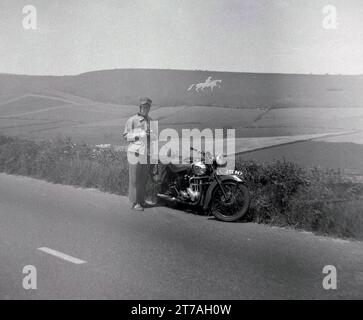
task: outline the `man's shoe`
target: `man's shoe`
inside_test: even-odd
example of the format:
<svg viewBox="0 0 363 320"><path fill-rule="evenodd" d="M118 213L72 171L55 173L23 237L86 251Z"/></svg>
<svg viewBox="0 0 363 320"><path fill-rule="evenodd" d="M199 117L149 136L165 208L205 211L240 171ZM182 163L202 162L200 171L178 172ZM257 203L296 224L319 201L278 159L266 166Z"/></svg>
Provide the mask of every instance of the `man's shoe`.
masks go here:
<svg viewBox="0 0 363 320"><path fill-rule="evenodd" d="M149 200L145 200L144 205L147 207L152 207L156 205L157 205L157 201L151 199Z"/></svg>
<svg viewBox="0 0 363 320"><path fill-rule="evenodd" d="M132 209L136 211L142 211L145 209L138 203L135 205L134 205Z"/></svg>

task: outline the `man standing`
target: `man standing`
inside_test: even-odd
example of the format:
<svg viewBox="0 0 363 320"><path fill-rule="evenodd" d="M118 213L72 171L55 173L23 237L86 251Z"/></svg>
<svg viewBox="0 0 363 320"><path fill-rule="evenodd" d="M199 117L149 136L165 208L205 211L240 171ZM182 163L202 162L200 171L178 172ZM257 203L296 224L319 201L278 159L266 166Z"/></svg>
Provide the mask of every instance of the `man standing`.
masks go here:
<svg viewBox="0 0 363 320"><path fill-rule="evenodd" d="M143 211L145 202L146 191L146 187L149 175L150 135L150 123L151 119L148 115L151 107L152 101L146 97L140 98L140 109L138 113L130 118L126 123L123 135L125 139L129 142L128 152L129 172L129 199L134 210Z"/></svg>

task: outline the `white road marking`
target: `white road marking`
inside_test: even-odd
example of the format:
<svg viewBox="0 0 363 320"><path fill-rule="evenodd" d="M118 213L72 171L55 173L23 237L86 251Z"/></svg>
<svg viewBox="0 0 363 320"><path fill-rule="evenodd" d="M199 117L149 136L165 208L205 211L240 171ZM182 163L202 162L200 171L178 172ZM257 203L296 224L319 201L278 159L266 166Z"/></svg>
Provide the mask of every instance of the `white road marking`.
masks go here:
<svg viewBox="0 0 363 320"><path fill-rule="evenodd" d="M39 250L49 254L57 257L75 264L82 264L87 262L63 253L46 247L41 247L37 249Z"/></svg>

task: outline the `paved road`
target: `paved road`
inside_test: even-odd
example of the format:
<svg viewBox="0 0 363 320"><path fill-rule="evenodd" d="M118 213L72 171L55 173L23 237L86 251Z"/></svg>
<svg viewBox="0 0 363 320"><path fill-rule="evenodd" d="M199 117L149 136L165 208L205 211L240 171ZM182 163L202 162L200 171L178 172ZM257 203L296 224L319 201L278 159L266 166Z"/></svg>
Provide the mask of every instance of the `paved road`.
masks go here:
<svg viewBox="0 0 363 320"><path fill-rule="evenodd" d="M221 299L234 299L287 298L291 299L336 298L363 298L363 246L361 242L351 242L314 236L308 233L247 223L223 223L210 218L165 208L152 208L140 213L129 210L126 198L103 193L99 191L52 184L29 178L0 174L0 299ZM322 288L322 270L325 265L334 265L337 269L338 289L327 291ZM23 267L27 265L34 265L37 271L37 290L23 290ZM51 250L56 250L60 256L54 256ZM44 252L38 248L47 248Z"/></svg>

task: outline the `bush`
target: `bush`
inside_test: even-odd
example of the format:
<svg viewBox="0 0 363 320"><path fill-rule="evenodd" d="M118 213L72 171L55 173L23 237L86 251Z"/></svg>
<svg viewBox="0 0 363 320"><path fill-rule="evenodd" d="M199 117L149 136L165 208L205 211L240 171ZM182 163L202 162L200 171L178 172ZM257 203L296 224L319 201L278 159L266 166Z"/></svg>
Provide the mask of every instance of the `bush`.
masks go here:
<svg viewBox="0 0 363 320"><path fill-rule="evenodd" d="M11 174L19 174L44 179L50 182L66 184L84 187L90 187L117 194L126 194L128 185L128 170L126 154L112 149L100 150L96 148L92 148L85 143L76 144L72 142L70 138L63 140L59 139L46 141L37 142L15 138L0 136L0 171Z"/></svg>
<svg viewBox="0 0 363 320"><path fill-rule="evenodd" d="M289 202L292 196L296 193L299 188L308 185L302 169L295 164L283 161L276 161L265 166L251 161L248 162L236 161L236 169L243 173L242 176L251 193L252 198L250 212L250 216L252 216L254 221L266 223L277 222L286 222L286 212L289 207Z"/></svg>
<svg viewBox="0 0 363 320"><path fill-rule="evenodd" d="M251 205L248 220L257 222L283 226L288 225L322 234L363 239L363 185L346 179L339 171L325 171L321 169L315 168L309 170L301 168L294 163L283 161L275 161L265 165L236 158L236 170L242 172L242 177L251 194ZM128 188L128 164L126 152L116 151L111 148L92 147L85 143L76 144L69 138L64 140L60 139L37 142L10 137L0 136L0 172L25 175L46 180L52 182L72 185L89 188L97 188L104 191L121 195L127 194ZM153 188L148 184L148 189Z"/></svg>
<svg viewBox="0 0 363 320"><path fill-rule="evenodd" d="M249 216L250 221L277 225L282 226L288 225L317 233L342 237L347 237L363 239L363 185L346 179L339 171L317 169L304 169L290 162L282 161L275 161L266 165L258 164L252 161L246 162L236 160L236 169L243 173L242 176L251 193L251 206Z"/></svg>

